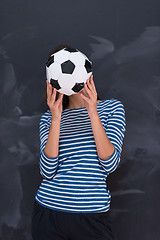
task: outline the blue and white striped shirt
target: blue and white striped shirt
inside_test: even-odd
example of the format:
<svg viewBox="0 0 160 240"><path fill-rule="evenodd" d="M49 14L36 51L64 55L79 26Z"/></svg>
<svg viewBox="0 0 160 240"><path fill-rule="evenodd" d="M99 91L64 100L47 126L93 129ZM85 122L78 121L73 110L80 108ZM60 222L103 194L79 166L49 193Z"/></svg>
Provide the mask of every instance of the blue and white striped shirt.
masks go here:
<svg viewBox="0 0 160 240"><path fill-rule="evenodd" d="M120 160L126 123L125 118L125 111L122 102L113 98L108 100L102 100L97 103L97 111L108 138L115 147L113 154L106 160L102 159L98 156L90 119L86 108L66 109L62 111L61 119L59 145L59 152L57 157L51 158L44 153L44 148L48 138L52 117L50 110L48 110L41 116L40 123L40 159L39 163L40 169L40 174L44 177L38 189L35 197L36 201L43 206L54 210L75 213L92 213L109 211L110 207L111 195L106 183L107 176L116 169L120 161Z"/></svg>

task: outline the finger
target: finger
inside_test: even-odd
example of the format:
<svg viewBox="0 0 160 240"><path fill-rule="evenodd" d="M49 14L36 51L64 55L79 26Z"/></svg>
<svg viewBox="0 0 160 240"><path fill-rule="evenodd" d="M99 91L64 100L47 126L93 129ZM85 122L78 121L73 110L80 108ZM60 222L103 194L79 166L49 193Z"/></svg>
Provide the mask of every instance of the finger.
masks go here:
<svg viewBox="0 0 160 240"><path fill-rule="evenodd" d="M47 79L47 88L49 95L51 91L51 85Z"/></svg>
<svg viewBox="0 0 160 240"><path fill-rule="evenodd" d="M80 93L80 95L88 104L89 102L89 98L84 95L85 94Z"/></svg>
<svg viewBox="0 0 160 240"><path fill-rule="evenodd" d="M64 94L60 94L59 99L60 97L60 101L62 101L63 97Z"/></svg>
<svg viewBox="0 0 160 240"><path fill-rule="evenodd" d="M89 96L86 91L84 87L83 90L81 90L80 94L83 93L81 94L87 97L89 97Z"/></svg>
<svg viewBox="0 0 160 240"><path fill-rule="evenodd" d="M62 99L64 94L60 93L59 92L59 96L57 100L57 101L61 101Z"/></svg>
<svg viewBox="0 0 160 240"><path fill-rule="evenodd" d="M97 93L93 80L93 73L90 78L90 86L89 84L90 88L91 90L92 88L92 92L95 94L97 94Z"/></svg>
<svg viewBox="0 0 160 240"><path fill-rule="evenodd" d="M50 85L47 79L47 98L50 102L51 94Z"/></svg>
<svg viewBox="0 0 160 240"><path fill-rule="evenodd" d="M93 91L94 89L91 83L91 80L89 79L86 81L89 88L89 89Z"/></svg>
<svg viewBox="0 0 160 240"><path fill-rule="evenodd" d="M58 89L54 88L51 96L51 102L53 102L54 103L56 98L57 90Z"/></svg>
<svg viewBox="0 0 160 240"><path fill-rule="evenodd" d="M93 93L92 93L91 89L89 89L88 85L87 87L87 82L84 87L86 91L90 98L90 95L91 97Z"/></svg>
<svg viewBox="0 0 160 240"><path fill-rule="evenodd" d="M94 90L96 91L96 89L93 79L93 73L90 78L91 80L91 85L92 85Z"/></svg>
<svg viewBox="0 0 160 240"><path fill-rule="evenodd" d="M49 104L52 103L52 100L54 103L56 95L56 88L53 88L51 84L48 82L48 97L47 97ZM53 97L54 95L55 97Z"/></svg>

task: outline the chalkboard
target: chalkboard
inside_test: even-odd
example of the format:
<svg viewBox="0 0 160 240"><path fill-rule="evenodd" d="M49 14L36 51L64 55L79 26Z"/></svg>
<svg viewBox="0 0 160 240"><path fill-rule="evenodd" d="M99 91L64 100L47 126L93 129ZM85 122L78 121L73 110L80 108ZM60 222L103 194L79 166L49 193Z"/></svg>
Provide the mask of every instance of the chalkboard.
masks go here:
<svg viewBox="0 0 160 240"><path fill-rule="evenodd" d="M121 160L117 170L108 176L107 184L112 196L111 203L111 211L115 240L158 240L160 233L159 223L160 211L159 201L160 197L159 185L160 179L160 67L160 19L159 14L160 4L158 0L148 1L144 0L124 1L110 1L106 0L98 1L93 0L85 1L62 0L56 1L25 1L21 0L13 1L5 0L0 3L1 20L0 43L0 148L1 155L0 162L1 195L0 200L0 240L31 240L30 226L34 197L42 179L39 170L39 121L41 116L48 108L43 99L43 91L46 83L45 64L49 52L59 44L68 44L77 48L84 53L92 60L94 70L93 74L96 87L100 99L116 98L124 104L126 115L126 129Z"/></svg>

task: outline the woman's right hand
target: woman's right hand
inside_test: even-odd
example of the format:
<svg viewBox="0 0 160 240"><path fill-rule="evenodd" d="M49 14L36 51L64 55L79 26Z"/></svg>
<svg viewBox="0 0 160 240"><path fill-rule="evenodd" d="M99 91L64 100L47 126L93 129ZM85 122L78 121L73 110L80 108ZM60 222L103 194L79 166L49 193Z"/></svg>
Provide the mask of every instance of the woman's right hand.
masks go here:
<svg viewBox="0 0 160 240"><path fill-rule="evenodd" d="M48 80L46 80L47 84L47 105L49 106L52 116L52 118L60 120L61 118L62 108L62 104L63 94L61 93L59 93L59 96L57 100L56 101L56 97L57 89L55 88L53 89L51 84L50 84Z"/></svg>

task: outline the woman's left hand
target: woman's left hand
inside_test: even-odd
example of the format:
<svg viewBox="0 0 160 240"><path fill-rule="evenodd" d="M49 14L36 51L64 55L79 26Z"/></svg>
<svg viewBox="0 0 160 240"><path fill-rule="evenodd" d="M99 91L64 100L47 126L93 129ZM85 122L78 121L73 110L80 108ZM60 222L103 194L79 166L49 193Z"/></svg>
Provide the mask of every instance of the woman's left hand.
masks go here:
<svg viewBox="0 0 160 240"><path fill-rule="evenodd" d="M85 106L87 109L89 116L94 115L92 114L97 114L97 93L95 85L93 79L93 73L90 77L90 82L88 78L86 82L83 90L79 93L82 98L83 98ZM88 97L84 94L84 89L86 91L86 92L88 96Z"/></svg>

